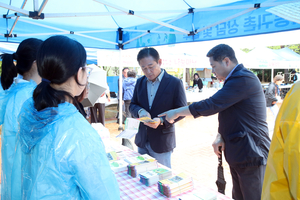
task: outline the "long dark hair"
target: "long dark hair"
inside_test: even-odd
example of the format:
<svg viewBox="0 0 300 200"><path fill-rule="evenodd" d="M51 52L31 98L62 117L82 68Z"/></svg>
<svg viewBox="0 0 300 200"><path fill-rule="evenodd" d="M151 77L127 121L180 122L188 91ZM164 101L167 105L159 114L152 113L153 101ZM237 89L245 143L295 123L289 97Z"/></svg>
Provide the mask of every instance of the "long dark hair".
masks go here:
<svg viewBox="0 0 300 200"><path fill-rule="evenodd" d="M75 106L78 107L78 103L69 92L54 89L50 85L50 83L57 84L61 84L67 81L70 77L74 77L78 85L82 85L77 81L77 73L80 67L84 67L86 63L86 52L83 46L78 42L65 36L53 36L44 41L38 53L37 58L37 65L39 74L42 78L42 82L38 85L33 94L34 104L35 108L39 111L48 107L57 107L61 103L65 102L66 98L70 98Z"/></svg>
<svg viewBox="0 0 300 200"><path fill-rule="evenodd" d="M1 80L1 84L4 90L8 89L12 84L13 82L13 78L17 76L18 73L22 75L30 70L34 61L36 60L37 53L43 41L35 38L28 38L30 39L23 40L19 45L17 49L16 53L10 54L3 54L1 55L2 59L2 67ZM13 60L17 60L17 64L15 65Z"/></svg>

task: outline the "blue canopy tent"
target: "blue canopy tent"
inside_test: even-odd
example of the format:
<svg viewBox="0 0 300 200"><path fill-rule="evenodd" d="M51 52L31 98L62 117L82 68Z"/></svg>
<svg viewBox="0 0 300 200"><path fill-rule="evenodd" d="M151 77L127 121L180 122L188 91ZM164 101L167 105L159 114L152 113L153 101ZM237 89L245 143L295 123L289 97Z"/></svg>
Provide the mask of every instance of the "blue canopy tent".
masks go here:
<svg viewBox="0 0 300 200"><path fill-rule="evenodd" d="M126 1L116 0L105 1L101 0L45 0L41 1L35 0L1 0L0 5L0 42L14 42L18 43L29 37L36 37L44 40L52 35L66 35L77 40L86 47L100 48L105 49L127 49L140 47L172 44L190 42L197 42L211 40L277 32L300 29L300 24L289 21L267 12L268 9L284 4L297 2L298 1L276 0L243 0L239 1L235 0L224 0L220 1L216 0L207 1L191 0L146 0L142 1L138 0L130 0Z"/></svg>
<svg viewBox="0 0 300 200"><path fill-rule="evenodd" d="M266 11L267 9L284 4L298 1L275 0L252 0L248 1L224 0L220 1L178 0L168 0L164 1L158 0L144 1L134 0L128 1L112 0L108 1L96 0L45 0L41 1L35 0L1 0L0 5L0 11L2 15L0 19L0 42L19 42L29 37L33 37L45 39L52 35L67 35L79 41L86 47L92 47L106 49L126 49L139 47L212 40L258 34L263 34L298 29L300 28L300 24L283 19Z"/></svg>

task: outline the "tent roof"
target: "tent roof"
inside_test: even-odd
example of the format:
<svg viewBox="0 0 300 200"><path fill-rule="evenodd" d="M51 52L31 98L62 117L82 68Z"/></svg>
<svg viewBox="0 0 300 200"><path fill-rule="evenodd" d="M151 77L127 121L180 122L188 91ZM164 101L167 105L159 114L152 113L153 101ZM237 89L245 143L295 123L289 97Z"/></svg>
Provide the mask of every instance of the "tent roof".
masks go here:
<svg viewBox="0 0 300 200"><path fill-rule="evenodd" d="M299 55L286 47L286 48L276 50L267 48L268 47L258 47L247 53L247 59L245 63L245 67L255 69L270 69L274 68L281 69L287 68L290 69L295 68L299 68L300 64L300 55Z"/></svg>
<svg viewBox="0 0 300 200"><path fill-rule="evenodd" d="M125 49L141 47L211 40L277 32L291 30L300 29L300 24L288 21L276 16L265 10L276 6L295 1L279 0L275 1L261 0L224 0L220 1L216 0L207 1L191 0L146 0L142 1L138 0L123 1L119 0L112 0L108 1L98 0L45 0L41 1L35 0L1 0L0 5L0 11L2 14L0 18L0 42L19 42L29 37L36 37L41 39L45 39L52 35L66 35L79 41L86 47L91 47L107 49L117 49L121 47Z"/></svg>
<svg viewBox="0 0 300 200"><path fill-rule="evenodd" d="M251 57L251 59L261 60L270 61L300 61L300 55L296 53L290 49L286 47L282 49L272 49L265 47L257 47L254 49L248 53L247 52L247 56Z"/></svg>
<svg viewBox="0 0 300 200"><path fill-rule="evenodd" d="M283 57L275 53L272 49L265 47L256 47L248 53L246 54L253 59L263 61L285 61L287 60Z"/></svg>
<svg viewBox="0 0 300 200"><path fill-rule="evenodd" d="M284 47L286 48L275 50L272 51L281 57L285 58L288 61L300 61L300 55L296 53L292 50L287 47Z"/></svg>
<svg viewBox="0 0 300 200"><path fill-rule="evenodd" d="M13 54L11 53L17 52L16 51L18 47L19 43L15 43L1 42L0 45L0 54L6 53ZM87 64L97 64L97 50L99 49L89 48L85 48L87 55ZM0 60L2 60L1 58L0 56Z"/></svg>

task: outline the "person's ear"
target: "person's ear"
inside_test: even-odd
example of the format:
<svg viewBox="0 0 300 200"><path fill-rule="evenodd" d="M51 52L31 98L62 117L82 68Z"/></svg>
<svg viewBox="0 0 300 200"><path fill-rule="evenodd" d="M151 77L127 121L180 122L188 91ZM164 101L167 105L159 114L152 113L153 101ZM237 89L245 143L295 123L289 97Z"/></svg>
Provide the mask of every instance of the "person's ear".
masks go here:
<svg viewBox="0 0 300 200"><path fill-rule="evenodd" d="M37 68L37 64L35 59L32 64L32 66Z"/></svg>
<svg viewBox="0 0 300 200"><path fill-rule="evenodd" d="M227 67L228 65L229 67L230 61L230 60L227 56L226 58L225 56L224 61Z"/></svg>
<svg viewBox="0 0 300 200"><path fill-rule="evenodd" d="M77 79L80 84L85 84L83 83L84 81L84 77L86 74L85 75L86 72L84 68L82 67L81 66L78 70L77 75Z"/></svg>
<svg viewBox="0 0 300 200"><path fill-rule="evenodd" d="M159 59L158 61L158 65L161 66L162 62L162 59Z"/></svg>

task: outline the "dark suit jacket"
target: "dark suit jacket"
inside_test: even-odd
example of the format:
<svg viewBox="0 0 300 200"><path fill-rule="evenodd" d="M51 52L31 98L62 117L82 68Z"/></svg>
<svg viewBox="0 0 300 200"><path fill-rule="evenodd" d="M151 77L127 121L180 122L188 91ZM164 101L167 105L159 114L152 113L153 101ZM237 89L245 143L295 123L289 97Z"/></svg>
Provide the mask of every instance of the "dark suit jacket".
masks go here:
<svg viewBox="0 0 300 200"><path fill-rule="evenodd" d="M170 75L165 71L162 79L153 102L151 109L149 109L149 106L147 90L147 78L144 76L138 79L135 88L132 100L130 106L130 112L134 118L138 118L138 111L142 108L149 112L152 118L158 117L157 115L169 110L181 107L187 105L186 97L182 82L177 78ZM157 129L153 129L141 123L140 124L139 130L135 138L135 144L139 147L144 147L147 140L149 141L151 147L155 152L160 153L168 152L172 150L176 147L175 136L175 125L171 124L164 120L164 124L157 127ZM182 116L176 120L182 119Z"/></svg>
<svg viewBox="0 0 300 200"><path fill-rule="evenodd" d="M219 132L223 137L225 144L225 158L231 167L244 167L266 165L270 145L270 141L266 119L266 103L263 91L259 79L250 71L243 67L243 65L239 65L233 72L231 76L225 81L223 88L208 99L192 104L189 107L191 113L195 118L201 116L208 116L214 114L219 113Z"/></svg>

